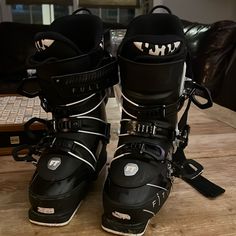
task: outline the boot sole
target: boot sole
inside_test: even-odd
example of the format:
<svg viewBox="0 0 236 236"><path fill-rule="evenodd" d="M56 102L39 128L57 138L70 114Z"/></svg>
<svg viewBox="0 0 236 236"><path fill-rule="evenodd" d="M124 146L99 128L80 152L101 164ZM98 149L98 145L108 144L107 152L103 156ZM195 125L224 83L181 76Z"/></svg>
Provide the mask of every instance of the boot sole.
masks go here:
<svg viewBox="0 0 236 236"><path fill-rule="evenodd" d="M149 223L149 221L143 223L135 224L123 224L111 219L109 219L105 216L103 214L102 221L102 226L101 224L102 229L110 233L117 234L115 235L132 236L140 236L144 235L145 232Z"/></svg>
<svg viewBox="0 0 236 236"><path fill-rule="evenodd" d="M29 221L33 224L39 225L42 226L55 227L59 227L64 226L70 223L70 222L73 218L80 206L82 201L78 204L78 205L76 209L71 213L73 214L69 214L65 216L62 217L67 219L59 223L55 222L53 222L50 216L47 216L47 217L43 214L41 214L32 210L31 208L29 211ZM48 222L45 222L46 217ZM57 217L58 220L61 217ZM56 215L53 215L53 219L55 216Z"/></svg>

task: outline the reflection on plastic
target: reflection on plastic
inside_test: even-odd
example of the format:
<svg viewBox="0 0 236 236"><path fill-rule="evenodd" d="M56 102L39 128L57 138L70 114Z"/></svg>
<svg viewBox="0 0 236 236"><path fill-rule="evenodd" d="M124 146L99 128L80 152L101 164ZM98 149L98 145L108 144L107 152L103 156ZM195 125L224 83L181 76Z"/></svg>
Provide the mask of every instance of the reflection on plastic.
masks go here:
<svg viewBox="0 0 236 236"><path fill-rule="evenodd" d="M111 48L111 54L114 56L116 56L117 50L122 40L123 39L126 32L126 29L113 29L111 30L110 31Z"/></svg>

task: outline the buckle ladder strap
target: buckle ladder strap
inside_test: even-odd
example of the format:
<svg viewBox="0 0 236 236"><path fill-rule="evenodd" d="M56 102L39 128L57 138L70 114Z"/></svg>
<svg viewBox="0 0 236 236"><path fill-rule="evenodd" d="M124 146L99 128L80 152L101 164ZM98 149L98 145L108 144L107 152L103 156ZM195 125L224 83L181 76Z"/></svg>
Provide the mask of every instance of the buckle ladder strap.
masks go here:
<svg viewBox="0 0 236 236"><path fill-rule="evenodd" d="M54 132L77 132L91 134L103 137L108 143L110 136L110 124L105 122L105 121L91 117L85 117L81 116L83 117L72 117L64 118L53 120L50 121L51 125L51 127L53 127Z"/></svg>
<svg viewBox="0 0 236 236"><path fill-rule="evenodd" d="M32 130L31 131L31 126L36 122L38 122L44 124L47 129L52 133L59 131L62 132L78 132L96 135L103 137L108 143L110 136L110 124L104 121L94 117L87 116L84 116L80 117L72 117L64 118L53 120L46 120L39 118L34 117L28 121L24 124L24 131L27 133L29 137L36 138L33 136L35 136Z"/></svg>
<svg viewBox="0 0 236 236"><path fill-rule="evenodd" d="M220 195L226 191L219 186L213 183L201 175L203 171L203 167L197 162L191 159L187 159L184 153L184 149L187 145L188 142L189 126L187 123L188 113L192 100L199 108L204 109L212 105L212 101L210 95L207 90L204 90L202 86L188 80L187 88L191 88L187 90L187 95L189 99L188 103L182 116L178 124L178 129L179 127L180 134L178 138L180 143L176 151L173 155L173 159L174 173L175 176L181 178L193 187L203 195L209 198L214 198ZM208 99L207 104L200 104L197 100L193 99L194 96L197 89L203 90L204 98ZM200 95L201 94L199 91L198 95Z"/></svg>
<svg viewBox="0 0 236 236"><path fill-rule="evenodd" d="M61 88L65 87L70 88L73 90L71 91L74 95L78 94L94 92L103 90L104 89L108 88L118 83L119 82L117 61L115 58L111 58L111 62L107 63L107 64L102 66L99 68L89 71L57 76L51 76L52 80L54 80L55 84Z"/></svg>
<svg viewBox="0 0 236 236"><path fill-rule="evenodd" d="M174 130L167 127L167 125L162 124L158 122L148 122L132 120L122 120L121 123L121 132L120 136L124 135L125 134L139 136L153 138L160 137L164 137L171 138L173 141L175 136L175 132Z"/></svg>
<svg viewBox="0 0 236 236"><path fill-rule="evenodd" d="M122 104L124 111L127 109L132 116L133 117L137 117L140 119L146 120L159 119L166 118L164 117L169 116L172 114L176 113L177 111L178 106L179 102L173 103L175 104L166 105L162 105L146 106L142 105L136 106L125 99L123 99L123 104Z"/></svg>

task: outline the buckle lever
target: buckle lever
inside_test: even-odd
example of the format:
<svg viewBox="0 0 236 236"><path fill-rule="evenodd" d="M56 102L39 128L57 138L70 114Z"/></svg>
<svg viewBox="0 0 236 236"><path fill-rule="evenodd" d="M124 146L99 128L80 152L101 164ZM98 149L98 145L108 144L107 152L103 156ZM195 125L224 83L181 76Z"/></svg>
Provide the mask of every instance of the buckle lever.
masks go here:
<svg viewBox="0 0 236 236"><path fill-rule="evenodd" d="M175 172L175 176L179 177L183 179L191 179L191 180L202 174L203 170L204 169L202 165L194 160L190 159L186 160L182 163L176 163L175 161L174 166Z"/></svg>
<svg viewBox="0 0 236 236"><path fill-rule="evenodd" d="M63 132L67 132L71 130L72 128L72 123L70 119L68 118L63 118L56 122L57 124L56 123L56 128Z"/></svg>
<svg viewBox="0 0 236 236"><path fill-rule="evenodd" d="M16 147L12 150L12 154L15 161L20 161L33 162L31 163L36 164L37 162L37 160L31 156L35 153L35 148L32 147L32 146L25 144L17 147Z"/></svg>
<svg viewBox="0 0 236 236"><path fill-rule="evenodd" d="M48 128L49 123L48 121L40 118L34 117L33 117L24 124L24 130L29 138L33 140L38 140L38 138L36 134L35 135L33 131L32 127L33 129L33 124L37 122L43 124L45 127L45 131L49 128L49 126Z"/></svg>
<svg viewBox="0 0 236 236"><path fill-rule="evenodd" d="M192 81L188 81L188 95L190 99L195 105L201 109L206 109L212 106L213 104L213 103L210 92L207 88L197 83ZM204 98L207 101L201 101L197 99L197 96Z"/></svg>
<svg viewBox="0 0 236 236"><path fill-rule="evenodd" d="M181 130L179 135L177 137L179 141L179 148L180 146L183 150L188 144L188 138L190 131L190 126L186 124L182 130Z"/></svg>

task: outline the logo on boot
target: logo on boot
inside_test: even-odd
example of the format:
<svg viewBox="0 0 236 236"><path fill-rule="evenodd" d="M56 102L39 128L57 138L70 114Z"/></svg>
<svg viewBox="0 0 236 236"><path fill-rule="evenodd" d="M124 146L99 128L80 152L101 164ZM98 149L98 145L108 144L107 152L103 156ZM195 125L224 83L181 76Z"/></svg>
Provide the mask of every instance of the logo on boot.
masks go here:
<svg viewBox="0 0 236 236"><path fill-rule="evenodd" d="M176 42L171 43L164 45L165 44L161 45L144 42L133 42L136 48L145 53L154 56L164 56L168 55L173 54L180 48L181 43L180 41L176 41Z"/></svg>
<svg viewBox="0 0 236 236"><path fill-rule="evenodd" d="M35 45L36 47L39 52L44 50L51 46L55 40L49 39L42 39L37 41L36 40Z"/></svg>
<svg viewBox="0 0 236 236"><path fill-rule="evenodd" d="M127 176L133 176L138 172L139 168L137 164L133 163L128 163L124 168L124 175Z"/></svg>
<svg viewBox="0 0 236 236"><path fill-rule="evenodd" d="M61 162L61 158L57 157L54 157L49 160L47 165L48 169L53 170L55 170L60 166Z"/></svg>
<svg viewBox="0 0 236 236"><path fill-rule="evenodd" d="M113 211L112 214L114 217L124 220L131 220L131 216L127 214L122 213L115 211Z"/></svg>

